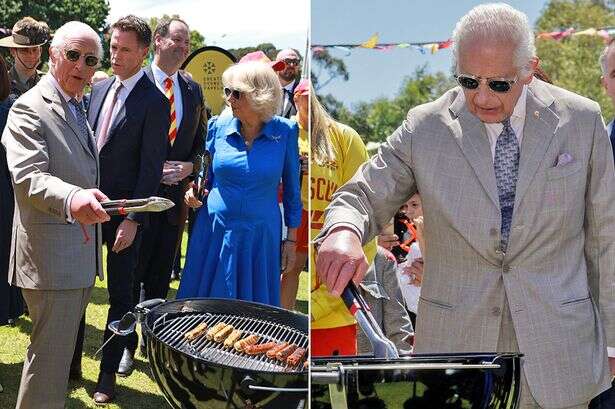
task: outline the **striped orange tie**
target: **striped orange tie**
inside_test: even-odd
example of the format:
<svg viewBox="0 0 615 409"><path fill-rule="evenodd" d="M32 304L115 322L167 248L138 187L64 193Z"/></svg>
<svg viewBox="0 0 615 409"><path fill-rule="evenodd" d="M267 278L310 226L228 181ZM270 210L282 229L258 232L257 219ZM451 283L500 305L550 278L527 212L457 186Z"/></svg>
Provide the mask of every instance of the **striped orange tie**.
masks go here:
<svg viewBox="0 0 615 409"><path fill-rule="evenodd" d="M173 145L177 134L177 127L175 105L173 87L173 80L169 77L164 81L165 89L165 96L169 99L170 105L170 126L168 134L168 139L170 144Z"/></svg>

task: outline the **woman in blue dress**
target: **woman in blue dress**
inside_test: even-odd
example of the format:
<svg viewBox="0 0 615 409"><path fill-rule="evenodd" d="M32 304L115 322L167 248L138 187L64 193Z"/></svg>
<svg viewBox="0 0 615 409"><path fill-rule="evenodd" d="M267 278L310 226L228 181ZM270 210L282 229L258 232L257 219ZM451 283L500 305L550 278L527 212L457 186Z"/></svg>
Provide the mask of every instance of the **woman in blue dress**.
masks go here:
<svg viewBox="0 0 615 409"><path fill-rule="evenodd" d="M275 115L281 103L282 90L276 74L270 66L262 62L248 62L232 66L225 71L222 78L226 100L233 113L209 120L206 147L213 159L208 178L210 189L204 206L198 211L192 232L177 298L216 297L239 299L275 305L280 304L280 274L286 267L290 268L294 263L296 239L296 228L300 225L302 204L300 199L299 178L298 127L295 123ZM283 186L283 202L285 223L288 228L287 239L282 243L282 220L277 198L277 188L281 179ZM194 208L202 206L189 188L185 203Z"/></svg>

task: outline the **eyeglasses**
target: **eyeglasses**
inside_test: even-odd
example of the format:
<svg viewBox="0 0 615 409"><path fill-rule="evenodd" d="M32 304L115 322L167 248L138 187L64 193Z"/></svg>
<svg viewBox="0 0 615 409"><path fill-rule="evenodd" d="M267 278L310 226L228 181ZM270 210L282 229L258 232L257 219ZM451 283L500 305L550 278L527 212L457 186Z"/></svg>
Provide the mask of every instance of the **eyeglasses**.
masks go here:
<svg viewBox="0 0 615 409"><path fill-rule="evenodd" d="M65 56L69 61L73 62L77 62L81 57L81 52L77 50L65 50ZM88 67L93 67L97 66L99 62L99 58L93 55L84 55L85 63Z"/></svg>
<svg viewBox="0 0 615 409"><path fill-rule="evenodd" d="M224 92L225 96L227 99L231 97L231 96L235 99L237 100L241 98L242 92L238 90L229 88L228 87L224 87Z"/></svg>
<svg viewBox="0 0 615 409"><path fill-rule="evenodd" d="M477 89L481 81L485 80L490 89L495 92L500 93L506 93L510 91L513 85L517 81L516 77L512 79L496 78L483 78L471 75L465 74L457 75L455 77L460 86L464 88L469 90L473 90Z"/></svg>
<svg viewBox="0 0 615 409"><path fill-rule="evenodd" d="M292 58L288 58L283 60L286 65L298 65L299 63L299 59Z"/></svg>

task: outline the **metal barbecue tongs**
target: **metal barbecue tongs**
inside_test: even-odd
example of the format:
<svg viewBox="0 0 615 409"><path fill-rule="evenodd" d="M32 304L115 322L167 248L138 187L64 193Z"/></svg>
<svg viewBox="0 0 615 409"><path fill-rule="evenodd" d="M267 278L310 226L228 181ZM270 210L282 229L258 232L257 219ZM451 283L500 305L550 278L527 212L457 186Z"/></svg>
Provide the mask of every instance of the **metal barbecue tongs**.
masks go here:
<svg viewBox="0 0 615 409"><path fill-rule="evenodd" d="M105 210L109 216L122 215L126 215L133 212L162 212L174 206L174 204L171 200L164 198L153 196L152 197L141 199L124 199L101 202L101 205Z"/></svg>
<svg viewBox="0 0 615 409"><path fill-rule="evenodd" d="M399 353L393 342L386 337L370 311L369 306L364 298L355 284L351 280L344 290L341 296L344 302L357 321L359 325L371 343L375 358L381 358L394 359L399 358Z"/></svg>

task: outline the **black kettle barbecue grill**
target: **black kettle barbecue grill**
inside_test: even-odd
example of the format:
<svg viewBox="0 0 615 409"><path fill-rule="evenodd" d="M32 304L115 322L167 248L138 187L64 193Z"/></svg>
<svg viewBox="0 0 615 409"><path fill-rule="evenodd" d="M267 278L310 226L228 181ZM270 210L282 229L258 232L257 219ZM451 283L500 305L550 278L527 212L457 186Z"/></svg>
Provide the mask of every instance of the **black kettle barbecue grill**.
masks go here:
<svg viewBox="0 0 615 409"><path fill-rule="evenodd" d="M262 355L252 356L229 349L225 349L222 344L202 336L190 342L185 339L184 334L205 321L209 328L222 321L247 334L259 334L262 340L258 343L270 341L294 343L307 350L308 344L308 321L306 315L263 304L236 300L210 298L212 299L187 299L165 302L161 300L150 300L138 305L135 310L142 324L142 329L146 336L146 346L150 364L155 379L170 406L177 409L302 409L307 407L308 389L308 374L302 363L293 368ZM110 328L121 334L125 327L130 327L134 319L134 314L132 320L125 316L121 321L110 324Z"/></svg>
<svg viewBox="0 0 615 409"><path fill-rule="evenodd" d="M504 353L430 354L411 354L399 356L396 348L384 335L370 312L367 304L354 284L350 283L343 293L342 298L371 342L374 352L372 356L339 357L335 356L313 358L311 365L311 409L513 409L517 406L520 384L520 354Z"/></svg>

